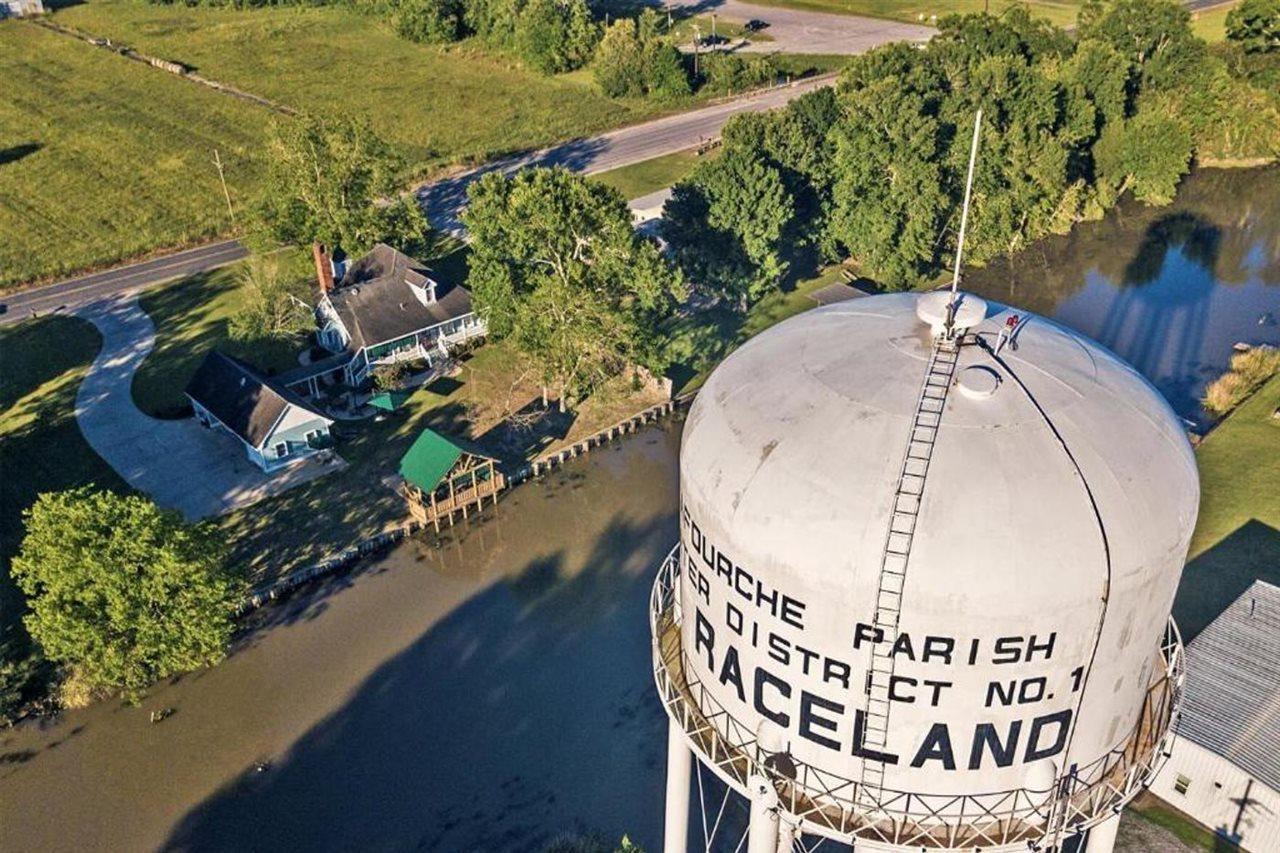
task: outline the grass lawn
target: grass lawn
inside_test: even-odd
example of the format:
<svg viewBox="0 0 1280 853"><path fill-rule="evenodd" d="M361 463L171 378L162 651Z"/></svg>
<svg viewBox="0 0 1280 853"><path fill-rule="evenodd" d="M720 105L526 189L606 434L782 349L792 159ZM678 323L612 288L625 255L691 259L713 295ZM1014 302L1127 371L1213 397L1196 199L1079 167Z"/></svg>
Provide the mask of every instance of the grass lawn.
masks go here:
<svg viewBox="0 0 1280 853"><path fill-rule="evenodd" d="M695 148L660 157L612 170L592 175L593 179L618 189L626 199L631 200L672 185L684 178L700 162L718 157L722 149L717 147L700 156Z"/></svg>
<svg viewBox="0 0 1280 853"><path fill-rule="evenodd" d="M1235 849L1210 831L1179 811L1169 806L1153 795L1144 792L1131 804L1127 812L1166 830L1191 848L1209 851Z"/></svg>
<svg viewBox="0 0 1280 853"><path fill-rule="evenodd" d="M931 2L927 0L752 0L763 5L884 18L928 25L935 23L933 16L940 18L953 13L967 14L986 10L997 13L1012 5L1025 5L1034 16L1047 18L1061 26L1074 26L1081 3L1070 0L1029 0L1024 4L1019 4L1017 0L948 0L942 2Z"/></svg>
<svg viewBox="0 0 1280 853"><path fill-rule="evenodd" d="M1225 24L1227 15L1238 4L1231 2L1223 5L1192 13L1192 29L1195 34L1209 43L1221 42L1226 39Z"/></svg>
<svg viewBox="0 0 1280 853"><path fill-rule="evenodd" d="M262 141L266 111L20 20L0 22L0 79L5 80L0 113L0 288L206 237L228 228L227 212L211 152L219 150L232 193L240 201L260 175L255 155Z"/></svg>
<svg viewBox="0 0 1280 853"><path fill-rule="evenodd" d="M1198 522L1174 612L1186 641L1195 636L1256 578L1280 584L1280 463L1280 421L1271 415L1280 405L1280 376L1274 377L1209 434L1196 452L1201 478L1202 495Z"/></svg>
<svg viewBox="0 0 1280 853"><path fill-rule="evenodd" d="M700 14L676 20L671 30L678 44L690 44L695 36L695 26L700 36L705 38L713 33L713 16L709 14ZM714 18L714 33L733 42L744 38L750 41L763 43L773 41L766 30L753 33L748 31L745 26L745 21L728 20L717 14Z"/></svg>
<svg viewBox="0 0 1280 853"><path fill-rule="evenodd" d="M302 338L292 341L243 342L229 338L229 320L241 304L238 277L243 265L238 263L148 290L140 298L140 304L156 325L156 346L133 378L132 393L139 408L155 417L182 417L190 411L182 391L210 349L218 348L250 362L270 374L298 366L297 353L306 346ZM284 265L294 277L301 278L311 271L309 259L301 250L286 253ZM306 297L308 288L299 287L300 296Z"/></svg>
<svg viewBox="0 0 1280 853"><path fill-rule="evenodd" d="M74 400L81 378L101 347L101 337L90 323L71 317L52 316L0 328L0 352L4 353L0 381L0 486L0 642L15 641L15 652L25 648L27 638L19 623L23 609L22 596L9 579L9 562L20 546L23 527L21 515L41 493L90 484L123 491L128 487L85 442L74 420Z"/></svg>

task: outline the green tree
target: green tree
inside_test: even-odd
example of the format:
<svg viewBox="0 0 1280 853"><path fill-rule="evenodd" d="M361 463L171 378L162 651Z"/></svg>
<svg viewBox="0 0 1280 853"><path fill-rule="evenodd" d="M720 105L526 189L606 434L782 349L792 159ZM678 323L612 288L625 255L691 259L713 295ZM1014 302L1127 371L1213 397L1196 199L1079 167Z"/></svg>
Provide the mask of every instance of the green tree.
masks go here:
<svg viewBox="0 0 1280 853"><path fill-rule="evenodd" d="M26 596L30 612L23 621L49 660L70 667L81 683L96 690L122 690L131 695L161 678L216 663L222 658L231 635L238 587L225 570L225 547L207 528L187 526L174 512L163 511L145 497L82 488L41 495L24 515L26 530L19 554L12 561L12 575Z"/></svg>
<svg viewBox="0 0 1280 853"><path fill-rule="evenodd" d="M459 0L397 0L394 7L393 18L395 28L398 34L412 41L431 44L442 44L456 41L463 36L463 8Z"/></svg>
<svg viewBox="0 0 1280 853"><path fill-rule="evenodd" d="M1109 44L1130 63L1142 87L1167 88L1186 83L1188 78L1198 75L1206 55L1206 45L1190 30L1190 11L1174 0L1089 0L1080 12L1078 34L1081 41L1096 40Z"/></svg>
<svg viewBox="0 0 1280 853"><path fill-rule="evenodd" d="M947 195L948 182L942 164L942 130L928 99L903 87L899 78L889 76L842 98L846 116L833 131L835 141L833 235L866 270L889 288L906 288L934 272L938 265L944 221L954 204Z"/></svg>
<svg viewBox="0 0 1280 853"><path fill-rule="evenodd" d="M241 305L229 322L229 330L233 338L244 341L283 340L301 335L314 327L314 317L302 302L308 291L306 284L291 280L282 270L278 257L274 255L254 255L245 262L239 273Z"/></svg>
<svg viewBox="0 0 1280 853"><path fill-rule="evenodd" d="M415 196L401 191L398 175L401 163L364 122L306 117L274 127L268 143L268 171L261 196L255 208L255 230L259 243L283 242L297 244L320 242L353 255L362 254L381 241L411 253L420 248L429 227Z"/></svg>
<svg viewBox="0 0 1280 853"><path fill-rule="evenodd" d="M665 368L657 325L683 291L683 282L652 243L635 233L628 207L616 190L561 169L532 168L510 177L490 172L471 186L464 220L471 238L469 281L477 306L487 316L492 337L509 339L541 367L544 386L558 389L562 409L570 396L581 397L634 362L656 371Z"/></svg>
<svg viewBox="0 0 1280 853"><path fill-rule="evenodd" d="M1167 204L1172 201L1182 176L1188 172L1193 148L1192 138L1181 122L1159 110L1146 108L1127 121L1110 125L1102 135L1095 147L1095 157L1100 175L1117 186L1120 192L1131 188L1135 197L1150 204Z"/></svg>
<svg viewBox="0 0 1280 853"><path fill-rule="evenodd" d="M741 311L778 285L788 268L782 241L795 216L795 205L778 169L763 158L739 146L729 147L720 158L700 164L687 179L677 184L664 209L663 233L681 266L699 288L727 296Z"/></svg>
<svg viewBox="0 0 1280 853"><path fill-rule="evenodd" d="M652 97L658 99L669 99L689 94L689 83L678 51L660 31L656 11L646 8L637 19L620 18L608 27L599 45L593 65L594 76L602 91L610 97Z"/></svg>
<svg viewBox="0 0 1280 853"><path fill-rule="evenodd" d="M598 36L598 29L584 0L528 0L519 15L515 35L515 44L520 55L529 65L545 74L559 73L573 70L587 63L592 56Z"/></svg>
<svg viewBox="0 0 1280 853"><path fill-rule="evenodd" d="M1280 53L1280 0L1244 0L1241 4L1229 12L1226 19L1226 34L1228 39L1239 44L1246 54Z"/></svg>

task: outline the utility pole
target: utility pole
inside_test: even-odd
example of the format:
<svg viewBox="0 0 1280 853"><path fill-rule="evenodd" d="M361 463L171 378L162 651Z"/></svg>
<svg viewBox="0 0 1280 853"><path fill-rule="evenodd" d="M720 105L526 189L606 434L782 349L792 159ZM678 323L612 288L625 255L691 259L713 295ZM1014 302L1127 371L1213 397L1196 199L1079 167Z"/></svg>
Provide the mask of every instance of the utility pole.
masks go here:
<svg viewBox="0 0 1280 853"><path fill-rule="evenodd" d="M715 44L716 42L716 16L713 11L711 14L711 35L712 43Z"/></svg>
<svg viewBox="0 0 1280 853"><path fill-rule="evenodd" d="M700 38L700 27L695 23L693 27L694 33L693 49L694 61L694 66L693 68L695 81L699 77L698 64L698 50Z"/></svg>
<svg viewBox="0 0 1280 853"><path fill-rule="evenodd" d="M230 196L227 186L223 167L218 150L214 149L213 163L217 169L226 202L231 223L235 226L235 217Z"/></svg>

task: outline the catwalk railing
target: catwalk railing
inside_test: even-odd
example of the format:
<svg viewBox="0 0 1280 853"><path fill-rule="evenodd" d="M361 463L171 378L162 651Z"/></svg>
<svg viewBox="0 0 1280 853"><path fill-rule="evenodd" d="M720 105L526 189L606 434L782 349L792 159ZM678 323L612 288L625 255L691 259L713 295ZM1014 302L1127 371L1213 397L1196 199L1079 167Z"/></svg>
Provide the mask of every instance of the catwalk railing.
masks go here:
<svg viewBox="0 0 1280 853"><path fill-rule="evenodd" d="M978 794L924 794L879 787L862 790L862 784L761 747L752 728L733 717L698 679L689 675L681 642L679 605L680 545L675 547L661 566L652 591L650 608L655 682L668 713L681 727L700 760L741 792L752 774L772 779L784 809L806 822L805 830L843 840L868 839L892 844L937 849L967 849L1025 843L1031 850L1083 830L1111 816L1154 777L1167 756L1183 679L1183 653L1176 625L1170 620L1159 648L1156 672L1146 693L1138 721L1121 743L1086 766L1075 768L1044 790L1021 788Z"/></svg>

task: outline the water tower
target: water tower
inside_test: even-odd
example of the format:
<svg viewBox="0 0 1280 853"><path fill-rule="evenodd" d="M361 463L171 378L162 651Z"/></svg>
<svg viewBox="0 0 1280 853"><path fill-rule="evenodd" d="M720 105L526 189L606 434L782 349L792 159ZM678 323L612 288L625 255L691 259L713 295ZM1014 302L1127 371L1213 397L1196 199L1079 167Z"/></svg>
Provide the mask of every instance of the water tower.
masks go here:
<svg viewBox="0 0 1280 853"><path fill-rule="evenodd" d="M801 832L853 843L858 850L1050 851L1086 840L1089 853L1110 850L1121 807L1151 779L1166 754L1180 691L1182 652L1170 611L1196 517L1199 489L1194 457L1179 420L1148 382L1104 348L1048 320L968 295L939 293L872 296L809 311L757 336L716 368L688 414L681 455L680 540L659 572L651 601L655 678L669 718L666 853L686 850L692 760L700 762L751 803L748 851L788 850Z"/></svg>

